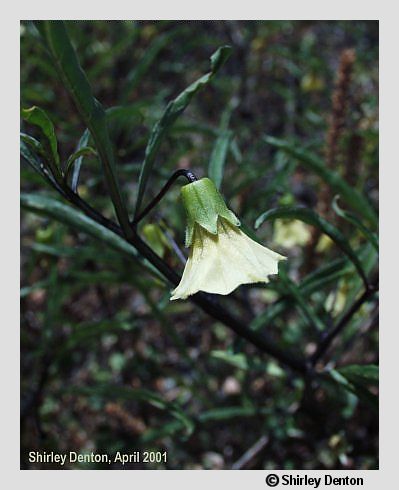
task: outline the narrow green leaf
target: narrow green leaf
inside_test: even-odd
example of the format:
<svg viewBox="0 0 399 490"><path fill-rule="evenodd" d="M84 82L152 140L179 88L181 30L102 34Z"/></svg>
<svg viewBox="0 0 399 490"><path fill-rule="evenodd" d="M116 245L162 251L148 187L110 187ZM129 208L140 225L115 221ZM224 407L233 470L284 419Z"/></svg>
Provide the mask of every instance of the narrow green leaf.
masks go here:
<svg viewBox="0 0 399 490"><path fill-rule="evenodd" d="M287 291L292 297L295 301L295 303L299 309L304 315L308 322L318 330L323 332L326 328L325 325L305 298L302 288L298 286L295 282L291 280L286 271L284 265L279 267L279 275L282 282Z"/></svg>
<svg viewBox="0 0 399 490"><path fill-rule="evenodd" d="M80 256L82 251L78 248L74 248L58 246L51 245L44 243L38 242L34 242L30 244L30 249L40 254L45 254L57 257L75 257Z"/></svg>
<svg viewBox="0 0 399 490"><path fill-rule="evenodd" d="M106 51L102 52L101 56L96 58L96 62L91 65L89 69L89 75L93 80L104 76L108 77L110 67L115 66L117 62L121 59L121 55L131 50L140 34L140 30L134 21L120 21L117 35L117 39L113 38L112 43Z"/></svg>
<svg viewBox="0 0 399 490"><path fill-rule="evenodd" d="M139 101L133 104L128 104L117 106L113 106L106 109L106 112L108 123L110 130L115 128L119 129L123 127L131 129L133 125L134 126L143 122L144 117L141 109L144 104L143 101Z"/></svg>
<svg viewBox="0 0 399 490"><path fill-rule="evenodd" d="M106 250L101 242L95 242L91 245L87 243L81 246L67 247L69 246L55 246L50 244L38 242L34 242L30 244L30 249L35 252L41 254L45 254L57 257L68 257L76 260L77 267L79 268L81 263L91 259L95 256L101 256L101 263L105 265L118 266L125 260L125 256L120 256L116 250L110 248ZM134 275L135 267L129 268L131 267L123 269L123 275L129 275L131 270Z"/></svg>
<svg viewBox="0 0 399 490"><path fill-rule="evenodd" d="M77 178L79 175L83 156L92 155L97 156L95 149L89 146L83 146L72 154L68 158L65 169L65 178L67 178L70 172L74 165L78 161L79 174L77 174ZM76 188L71 190L74 190L72 191L76 192Z"/></svg>
<svg viewBox="0 0 399 490"><path fill-rule="evenodd" d="M22 207L32 212L50 217L64 224L86 233L103 243L137 261L149 271L164 282L163 276L146 260L141 257L135 248L121 237L94 221L84 214L68 205L66 205L55 199L46 196L21 193L21 203Z"/></svg>
<svg viewBox="0 0 399 490"><path fill-rule="evenodd" d="M68 35L64 22L58 21L35 21L36 26L43 37L55 63L56 68L66 88L70 94L85 124L89 129L94 141L103 166L103 170L118 220L124 232L129 238L132 234L127 210L123 200L116 172L113 149L109 135L105 111L93 94L90 84L79 62Z"/></svg>
<svg viewBox="0 0 399 490"><path fill-rule="evenodd" d="M244 407L240 406L233 406L231 407L225 407L213 409L200 413L195 421L201 424L216 422L221 421L226 421L239 418L246 418L264 416L270 415L270 409L265 407L259 408L248 406ZM151 429L145 432L141 438L140 438L142 442L146 443L168 436L172 435L181 430L183 426L182 423L177 420L163 425L162 427Z"/></svg>
<svg viewBox="0 0 399 490"><path fill-rule="evenodd" d="M35 106L34 106L29 109L21 109L21 117L27 122L38 127L44 138L43 146L48 149L47 156L50 166L55 177L60 178L61 176L60 161L58 153L57 141L53 124L45 111Z"/></svg>
<svg viewBox="0 0 399 490"><path fill-rule="evenodd" d="M62 194L63 192L56 181L51 173L50 173L36 153L32 151L32 147L37 146L30 144L30 146L24 141L28 141L25 137L21 137L20 144L20 153L24 160L39 174L45 179L47 183L48 183L55 188Z"/></svg>
<svg viewBox="0 0 399 490"><path fill-rule="evenodd" d="M321 289L331 283L333 283L350 272L354 270L353 263L346 259L338 259L332 264L321 268L314 272L314 276L310 275L305 278L297 287L305 298L314 292ZM280 316L286 310L294 304L291 297L284 296L274 303L270 305L251 322L250 327L251 329L258 330L270 324L276 318Z"/></svg>
<svg viewBox="0 0 399 490"><path fill-rule="evenodd" d="M194 423L176 403L167 402L157 394L149 390L140 388L136 389L115 385L105 384L102 384L90 387L75 387L67 388L68 392L85 395L86 396L98 397L108 401L109 399L124 400L133 400L144 401L157 408L165 411L181 422L186 429L188 435L192 434L194 427Z"/></svg>
<svg viewBox="0 0 399 490"><path fill-rule="evenodd" d="M222 130L214 145L212 153L210 159L208 170L208 175L211 180L213 180L217 188L220 189L221 184L223 176L224 168L225 163L228 150L232 136L232 132L227 130Z"/></svg>
<svg viewBox="0 0 399 490"><path fill-rule="evenodd" d="M254 330L260 330L261 328L266 326L279 316L289 307L292 302L286 299L279 301L274 303L269 306L259 315L250 323L250 328Z"/></svg>
<svg viewBox="0 0 399 490"><path fill-rule="evenodd" d="M337 370L348 379L360 384L369 385L373 385L378 384L379 376L379 367L376 365L371 364L367 365L351 365L342 367Z"/></svg>
<svg viewBox="0 0 399 490"><path fill-rule="evenodd" d="M28 135L21 135L20 146L20 154L31 167L43 177L48 180L48 176L45 172L45 168L43 164L36 154L31 150L31 146L32 147L38 146L31 144L28 147L27 141L33 140L39 145L41 144L32 138L28 140L24 137Z"/></svg>
<svg viewBox="0 0 399 490"><path fill-rule="evenodd" d="M314 226L318 228L332 239L337 245L348 257L353 263L358 271L364 282L366 287L369 285L361 263L357 255L350 245L348 241L340 231L334 226L316 213L310 209L301 207L284 207L269 210L258 217L255 223L255 229L259 228L261 224L268 220L280 218L285 218L298 219L306 223Z"/></svg>
<svg viewBox="0 0 399 490"><path fill-rule="evenodd" d="M27 145L33 149L35 153L42 154L43 154L44 150L44 149L41 143L33 137L27 134L21 132L20 135L20 139Z"/></svg>
<svg viewBox="0 0 399 490"><path fill-rule="evenodd" d="M141 168L135 212L136 218L139 213L142 203L145 191L155 160L161 144L171 127L179 116L183 113L195 94L202 88L209 83L215 74L230 55L231 49L228 45L218 49L211 57L211 71L200 78L193 83L168 104L164 113L161 118L155 125L152 131L146 148L144 161Z"/></svg>
<svg viewBox="0 0 399 490"><path fill-rule="evenodd" d="M307 168L314 172L333 189L333 191L341 195L344 200L355 210L362 216L369 221L372 225L376 227L378 223L377 215L367 199L363 195L350 185L335 172L327 168L323 160L306 150L300 148L296 145L274 137L268 136L264 136L264 141L269 144L285 152L296 159Z"/></svg>
<svg viewBox="0 0 399 490"><path fill-rule="evenodd" d="M217 72L224 64L229 57L230 57L232 49L230 45L226 45L221 47L211 55L210 59L211 63L211 72L210 74L211 76Z"/></svg>
<svg viewBox="0 0 399 490"><path fill-rule="evenodd" d="M241 417L249 417L271 413L268 408L258 408L250 406L244 407L239 406L237 407L225 407L212 409L202 413L198 416L199 421L203 423L212 421L227 420L236 418Z"/></svg>
<svg viewBox="0 0 399 490"><path fill-rule="evenodd" d="M328 373L332 379L346 390L354 394L361 400L367 403L374 411L378 411L378 399L377 395L373 394L363 383L359 383L356 379L351 379L342 372L343 368L339 370L331 369Z"/></svg>
<svg viewBox="0 0 399 490"><path fill-rule="evenodd" d="M335 282L356 270L353 265L354 264L345 257L343 258L339 258L323 265L306 276L301 283L300 287L303 292L309 294ZM359 251L356 251L361 261L363 260L363 249Z"/></svg>
<svg viewBox="0 0 399 490"><path fill-rule="evenodd" d="M301 283L297 286L305 297L309 296L316 291L318 291L346 276L353 273L356 269L351 261L346 258L336 259L322 266L305 277ZM250 323L250 328L256 330L266 326L293 304L291 298L283 297L276 302L270 305ZM371 246L366 245L356 252L362 263L363 270L368 270L367 264L371 256L375 256L375 252Z"/></svg>
<svg viewBox="0 0 399 490"><path fill-rule="evenodd" d="M89 344L94 339L99 339L104 334L108 334L112 333L116 334L134 330L138 326L131 320L128 322L115 319L110 320L98 321L71 325L71 331L65 342L57 346L54 353L54 357L56 361L66 356L71 355L71 352L76 348L82 348L85 344Z"/></svg>
<svg viewBox="0 0 399 490"><path fill-rule="evenodd" d="M121 100L125 104L129 96L137 87L141 81L143 77L148 71L162 49L168 45L172 38L177 34L178 30L171 31L156 37L152 43L148 48L141 59L132 70L128 73L126 83L123 89Z"/></svg>
<svg viewBox="0 0 399 490"><path fill-rule="evenodd" d="M284 371L275 363L271 362L265 362L256 357L248 356L243 353L234 353L227 351L215 350L210 353L210 357L224 362L239 369L246 371L250 370L255 371L266 373L275 376L280 377L284 375Z"/></svg>
<svg viewBox="0 0 399 490"><path fill-rule="evenodd" d="M20 299L24 298L33 292L37 290L44 289L48 286L48 279L46 280L39 281L32 285L23 287L20 290Z"/></svg>
<svg viewBox="0 0 399 490"><path fill-rule="evenodd" d="M145 433L140 436L139 440L144 444L158 440L169 436L176 435L177 432L180 432L183 427L183 424L177 420L170 421L172 422L162 424L162 426L148 429Z"/></svg>
<svg viewBox="0 0 399 490"><path fill-rule="evenodd" d="M210 357L215 359L220 360L237 368L244 370L249 370L249 365L248 358L245 354L241 353L236 353L236 354L226 351L219 350L215 350L210 353Z"/></svg>
<svg viewBox="0 0 399 490"><path fill-rule="evenodd" d="M333 200L332 205L333 209L336 214L352 224L361 231L366 238L373 246L377 252L379 248L378 239L377 235L367 228L352 212L346 211L339 207L338 202L339 196L335 196Z"/></svg>
<svg viewBox="0 0 399 490"><path fill-rule="evenodd" d="M219 133L212 151L208 168L208 176L215 184L218 189L220 189L223 177L224 167L229 147L233 134L228 128L229 122L233 111L238 103L236 99L233 99L228 105L221 117L221 122L219 128Z"/></svg>
<svg viewBox="0 0 399 490"><path fill-rule="evenodd" d="M83 161L83 154L76 159L74 163L72 176L71 181L71 188L73 192L77 192L81 168ZM88 144L90 136L90 132L87 128L82 135L80 139L76 148L76 153L82 148L86 147Z"/></svg>

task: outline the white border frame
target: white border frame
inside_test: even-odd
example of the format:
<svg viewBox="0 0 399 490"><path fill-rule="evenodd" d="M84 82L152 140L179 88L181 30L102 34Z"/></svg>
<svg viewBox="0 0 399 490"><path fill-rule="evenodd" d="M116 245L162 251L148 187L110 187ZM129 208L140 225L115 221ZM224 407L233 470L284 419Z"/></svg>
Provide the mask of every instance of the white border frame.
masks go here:
<svg viewBox="0 0 399 490"><path fill-rule="evenodd" d="M215 19L260 20L290 19L329 20L380 20L380 56L381 170L380 198L381 224L381 349L380 369L381 373L380 432L380 470L364 472L355 470L354 476L364 476L366 489L391 488L395 481L396 445L398 402L396 373L397 369L398 321L393 306L397 300L393 274L397 266L394 255L399 248L395 211L398 176L397 149L395 143L398 138L397 120L399 81L397 61L398 28L394 2L385 0L376 1L338 0L332 2L283 0L279 2L265 2L260 6L260 1L248 0L237 5L227 1L212 2L185 2L172 0L128 5L116 0L110 3L56 2L38 0L34 2L22 1L7 5L7 12L3 12L1 36L2 62L3 105L2 124L2 159L3 183L1 195L3 201L2 266L2 311L3 353L1 357L3 381L2 409L6 411L1 418L3 424L0 463L10 479L33 488L44 488L48 485L95 484L125 483L132 487L138 484L152 484L159 487L203 489L206 484L227 485L232 488L251 484L255 488L267 488L264 482L266 471L188 471L109 471L98 475L98 471L82 472L71 471L64 476L58 471L19 471L19 273L19 168L17 164L19 140L19 19L98 19L109 20L129 18L140 20L148 19L203 20ZM321 474L330 472L310 472L294 471L293 474ZM334 475L348 474L353 472L334 471ZM294 488L311 488L299 486Z"/></svg>

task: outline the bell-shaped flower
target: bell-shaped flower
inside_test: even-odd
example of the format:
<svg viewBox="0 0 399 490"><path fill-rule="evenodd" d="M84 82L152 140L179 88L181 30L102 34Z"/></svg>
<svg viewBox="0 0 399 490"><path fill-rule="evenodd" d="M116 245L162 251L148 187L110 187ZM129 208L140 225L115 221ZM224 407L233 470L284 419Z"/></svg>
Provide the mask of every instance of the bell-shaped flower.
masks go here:
<svg viewBox="0 0 399 490"><path fill-rule="evenodd" d="M272 251L249 238L240 228L240 223L234 213L228 209L222 197L210 179L204 178L182 187L182 198L186 209L188 221L186 232L186 246L190 246L190 253L180 283L172 293L171 300L184 299L200 291L217 294L226 295L242 284L263 282L267 284L269 275L278 274L278 262L286 258Z"/></svg>

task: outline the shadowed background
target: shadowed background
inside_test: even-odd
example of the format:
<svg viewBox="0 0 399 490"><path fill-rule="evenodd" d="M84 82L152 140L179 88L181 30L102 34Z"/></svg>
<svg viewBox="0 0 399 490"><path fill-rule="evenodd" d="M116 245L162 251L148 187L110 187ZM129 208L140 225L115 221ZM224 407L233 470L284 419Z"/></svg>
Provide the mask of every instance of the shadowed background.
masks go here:
<svg viewBox="0 0 399 490"><path fill-rule="evenodd" d="M151 130L170 101L209 69L209 58L219 46L230 45L233 53L208 84L194 98L169 131L160 148L144 199L145 206L177 168L189 168L199 177L210 175L217 182L229 205L263 244L288 257L279 275L266 285L243 286L220 301L248 325L272 338L279 346L303 356L312 354L325 333L339 323L363 291L362 279L353 264L321 229L291 215L265 222L255 233L254 220L271 208L302 205L333 224L356 254L368 278L377 277L378 258L373 242L375 224L361 211L378 207L378 22L362 21L199 21L191 22L67 21L68 33L97 98L108 110L107 115L120 180L129 211L133 212L140 170ZM378 303L375 295L355 311L316 367L321 376L315 380L304 378L232 333L188 301L169 302L171 286L150 274L128 255L63 222L22 209L21 222L21 468L48 468L52 466L29 463L25 454L32 450L113 453L150 449L168 452L168 463L132 464L128 468L217 469L374 469L378 467L378 431L376 366L378 362ZM29 22L21 22L21 107L40 106L54 123L61 163L74 152L85 127L58 76L35 26ZM177 183L139 228L142 238L181 275L185 219ZM78 186L80 196L110 219L115 217L97 156L84 155ZM63 200L22 160L21 191ZM337 193L335 174L349 186L347 200L332 201ZM38 129L22 120L22 131L40 139ZM72 468L103 467L75 463ZM358 194L368 206L356 204ZM354 213L352 221L340 209ZM119 469L117 462L105 468Z"/></svg>

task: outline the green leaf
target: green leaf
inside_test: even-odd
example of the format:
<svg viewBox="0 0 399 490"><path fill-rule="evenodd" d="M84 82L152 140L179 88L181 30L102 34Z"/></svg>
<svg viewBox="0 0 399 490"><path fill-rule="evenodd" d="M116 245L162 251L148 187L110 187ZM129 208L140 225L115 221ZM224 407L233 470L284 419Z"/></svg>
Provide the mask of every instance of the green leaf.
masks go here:
<svg viewBox="0 0 399 490"><path fill-rule="evenodd" d="M41 280L43 281L39 281L32 285L23 287L20 290L20 298L23 298L27 296L33 292L37 290L44 289L48 286L48 280Z"/></svg>
<svg viewBox="0 0 399 490"><path fill-rule="evenodd" d="M222 130L220 134L215 143L210 159L208 170L208 174L210 179L214 181L217 188L220 189L221 184L223 176L224 168L225 163L230 143L232 136L232 132L227 130Z"/></svg>
<svg viewBox="0 0 399 490"><path fill-rule="evenodd" d="M128 237L132 236L128 213L123 199L117 177L113 149L109 135L105 111L93 94L90 84L80 64L70 41L64 22L58 21L35 21L36 26L44 39L51 54L60 77L73 100L81 117L91 133L102 164L105 177L118 220L124 232Z"/></svg>
<svg viewBox="0 0 399 490"><path fill-rule="evenodd" d="M75 228L80 231L84 232L112 248L137 261L150 272L164 282L165 280L161 274L146 260L141 257L135 248L121 237L103 226L97 223L81 212L68 205L66 205L55 199L46 196L21 193L21 203L22 207L34 213L47 216L56 220L68 226Z"/></svg>
<svg viewBox="0 0 399 490"><path fill-rule="evenodd" d="M249 370L249 362L248 358L245 354L241 353L232 353L227 351L219 350L215 350L210 353L210 357L215 359L220 360L237 368L244 370Z"/></svg>
<svg viewBox="0 0 399 490"><path fill-rule="evenodd" d="M75 152L69 156L66 166L65 170L65 174L66 178L67 178L71 170L71 169L78 160L78 166L79 172L76 177L80 176L79 175L83 156L92 155L97 156L97 152L92 147L88 146L83 146ZM76 192L76 187L75 189L71 189L75 192ZM77 184L77 180L75 177L76 181L76 186Z"/></svg>
<svg viewBox="0 0 399 490"><path fill-rule="evenodd" d="M135 211L135 217L138 216L142 203L146 187L158 152L161 144L171 127L179 116L183 113L195 94L202 88L209 83L218 70L230 55L231 49L228 45L218 49L211 57L211 71L197 80L176 97L173 101L169 102L164 113L161 118L155 125L152 131L146 148L144 160L140 172L138 192Z"/></svg>
<svg viewBox="0 0 399 490"><path fill-rule="evenodd" d="M377 235L367 228L352 212L346 211L339 207L338 202L339 196L335 196L333 200L332 205L333 209L336 214L352 224L362 232L362 233L370 242L377 252L379 248L378 239Z"/></svg>
<svg viewBox="0 0 399 490"><path fill-rule="evenodd" d="M44 178L47 180L49 175L45 173L45 168L42 162L38 157L31 149L31 147L37 147L37 145L30 143L28 147L27 141L35 140L34 141L40 145L40 143L32 138L27 140L26 135L21 135L20 146L20 154L30 166Z"/></svg>
<svg viewBox="0 0 399 490"><path fill-rule="evenodd" d="M54 355L55 361L66 356L71 355L72 351L77 348L81 349L85 344L89 344L92 339L99 339L104 334L108 334L112 333L116 334L128 331L131 331L138 327L134 321L122 321L115 319L71 325L71 330L65 342L58 345L55 350Z"/></svg>
<svg viewBox="0 0 399 490"><path fill-rule="evenodd" d="M245 371L252 370L269 374L278 377L284 376L284 371L275 363L271 361L266 363L258 358L252 356L248 356L243 353L234 353L227 351L219 350L215 350L210 353L210 357L224 362L239 369L241 369Z"/></svg>
<svg viewBox="0 0 399 490"><path fill-rule="evenodd" d="M99 78L108 76L110 67L115 66L121 59L125 52L127 52L131 50L140 34L140 30L136 24L130 21L123 22L119 20L118 26L116 39L113 35L112 43L106 51L102 52L101 56L96 58L96 62L91 65L88 73L93 80Z"/></svg>
<svg viewBox="0 0 399 490"><path fill-rule="evenodd" d="M356 271L351 261L350 261L345 257L343 258L335 259L330 262L323 265L314 271L313 271L305 277L299 286L304 294L310 294L323 288ZM362 248L360 251L356 251L361 262L365 251ZM364 269L363 262L362 264Z"/></svg>
<svg viewBox="0 0 399 490"><path fill-rule="evenodd" d="M378 411L378 396L370 391L364 381L364 378L359 378L350 374L351 368L355 366L350 366L337 370L333 369L328 372L332 379L346 390L356 395L361 400L365 401L373 410ZM371 375L373 384L375 381L375 377L376 375L378 380L378 366L369 366L372 368L367 370ZM356 366L356 371L362 366Z"/></svg>
<svg viewBox="0 0 399 490"><path fill-rule="evenodd" d="M212 409L202 413L198 417L199 421L203 423L213 421L226 420L233 419L239 417L249 417L270 414L270 409L265 407L261 408L250 406L240 406L234 407L225 407Z"/></svg>
<svg viewBox="0 0 399 490"><path fill-rule="evenodd" d="M167 412L179 421L185 427L187 437L193 432L195 426L192 420L185 414L184 410L175 403L167 402L157 394L147 389L135 389L122 386L106 384L101 384L90 387L72 387L65 390L69 392L103 399L107 401L111 399L122 400L136 400L146 402L159 409Z"/></svg>
<svg viewBox="0 0 399 490"><path fill-rule="evenodd" d="M159 36L157 36L145 52L143 56L133 69L128 73L126 83L122 93L121 101L125 104L130 94L137 88L137 87L163 48L167 46L171 40L179 31L176 28L176 30L168 32Z"/></svg>
<svg viewBox="0 0 399 490"><path fill-rule="evenodd" d="M287 292L291 295L299 309L304 315L310 324L320 331L324 331L326 328L322 320L318 316L313 308L309 304L309 303L305 298L302 288L298 286L295 282L291 280L286 271L285 264L279 267L279 275Z"/></svg>
<svg viewBox="0 0 399 490"><path fill-rule="evenodd" d="M172 422L162 424L162 426L148 429L145 433L140 436L139 440L143 443L147 443L155 441L161 439L165 437L174 435L182 429L183 425L182 423L176 420L170 421Z"/></svg>
<svg viewBox="0 0 399 490"><path fill-rule="evenodd" d="M237 105L237 100L233 99L224 112L221 119L219 130L219 134L216 140L210 159L208 170L208 175L211 180L213 180L217 188L220 189L223 176L224 168L225 163L230 143L233 135L232 131L228 130L228 127L232 112Z"/></svg>
<svg viewBox="0 0 399 490"><path fill-rule="evenodd" d="M95 242L91 245L86 243L81 246L67 247L69 246L56 246L45 243L37 242L30 243L30 249L35 252L41 254L45 254L56 257L68 257L76 261L77 267L80 268L80 264L101 254L101 263L105 265L117 266L119 268L123 263L125 256L120 256L117 250L110 248L106 250L101 242ZM126 268L123 269L123 275L128 276L129 274L133 275L135 270L135 264L132 263L132 267Z"/></svg>
<svg viewBox="0 0 399 490"><path fill-rule="evenodd" d="M356 271L352 262L345 257L333 260L329 263L325 264L305 277L297 287L305 298L315 292L320 290L344 277L349 275ZM270 305L250 323L250 328L256 330L266 326L293 304L291 298L283 297L276 302ZM356 252L362 264L364 270L368 271L367 263L371 256L376 256L371 246L366 245Z"/></svg>
<svg viewBox="0 0 399 490"><path fill-rule="evenodd" d="M63 193L58 184L55 180L53 176L47 169L39 157L30 148L37 146L36 144L28 146L25 141L29 141L25 137L21 137L20 144L20 153L24 160L39 174L52 186L58 190L59 192Z"/></svg>
<svg viewBox="0 0 399 490"><path fill-rule="evenodd" d="M328 285L335 282L342 277L355 270L352 263L346 259L335 259L332 263L321 267L312 273L305 277L303 281L298 285L296 287L301 291L302 295L306 297ZM288 308L294 304L291 297L283 297L269 306L251 322L250 327L252 329L257 330L270 324L274 319L278 317Z"/></svg>
<svg viewBox="0 0 399 490"><path fill-rule="evenodd" d="M21 141L22 141L27 145L32 148L35 152L36 153L43 155L44 153L44 149L41 143L33 137L27 134L21 132L20 135Z"/></svg>
<svg viewBox="0 0 399 490"><path fill-rule="evenodd" d="M224 64L229 57L230 57L232 49L230 45L227 45L220 47L217 51L212 54L210 58L211 64L211 72L208 74L212 77Z"/></svg>
<svg viewBox="0 0 399 490"><path fill-rule="evenodd" d="M259 315L250 323L250 329L259 330L267 325L271 322L277 317L281 315L290 305L292 301L285 300L281 300L270 305Z"/></svg>
<svg viewBox="0 0 399 490"><path fill-rule="evenodd" d="M306 223L314 226L318 228L332 239L337 245L348 257L353 263L358 271L364 282L366 287L368 287L368 282L361 263L357 255L350 245L348 241L340 231L334 226L316 213L310 209L301 207L284 207L269 210L258 217L255 223L255 229L259 228L261 224L268 220L280 218L285 218L298 219Z"/></svg>
<svg viewBox="0 0 399 490"><path fill-rule="evenodd" d="M47 115L45 111L35 106L34 106L29 109L21 109L21 115L24 120L30 124L37 126L40 130L45 139L43 143L44 147L48 149L48 151L46 155L48 159L50 167L55 177L60 178L61 176L60 161L58 153L57 141L53 124Z"/></svg>
<svg viewBox="0 0 399 490"><path fill-rule="evenodd" d="M200 424L213 423L211 422L225 421L240 418L249 418L270 415L270 409L265 407L259 408L248 406L244 407L240 406L234 406L230 407L225 407L212 409L199 414L196 421ZM146 443L168 436L172 435L182 428L182 423L178 421L174 421L159 428L150 429L141 437L141 441Z"/></svg>
<svg viewBox="0 0 399 490"><path fill-rule="evenodd" d="M341 195L344 200L355 210L375 227L378 225L378 219L374 210L367 199L363 195L350 185L335 172L326 167L324 161L317 156L305 150L300 148L296 145L274 137L268 136L264 136L264 141L285 152L296 159L307 168L314 172L333 189L333 191Z"/></svg>
<svg viewBox="0 0 399 490"><path fill-rule="evenodd" d="M129 135L131 132L131 128L136 125L141 124L143 121L144 117L142 113L141 107L144 103L141 101L136 102L138 103L120 106L113 106L106 109L106 113L108 121L108 125L110 129L119 130L123 128L129 129Z"/></svg>
<svg viewBox="0 0 399 490"><path fill-rule="evenodd" d="M366 385L373 385L378 384L379 376L379 366L371 364L369 365L351 365L342 367L337 370L349 380L356 383Z"/></svg>
<svg viewBox="0 0 399 490"><path fill-rule="evenodd" d="M72 177L71 182L71 188L73 192L77 192L78 185L81 168L83 161L83 155L79 155L74 162ZM83 148L87 146L90 138L90 133L87 128L82 135L77 145L76 152L79 152Z"/></svg>

